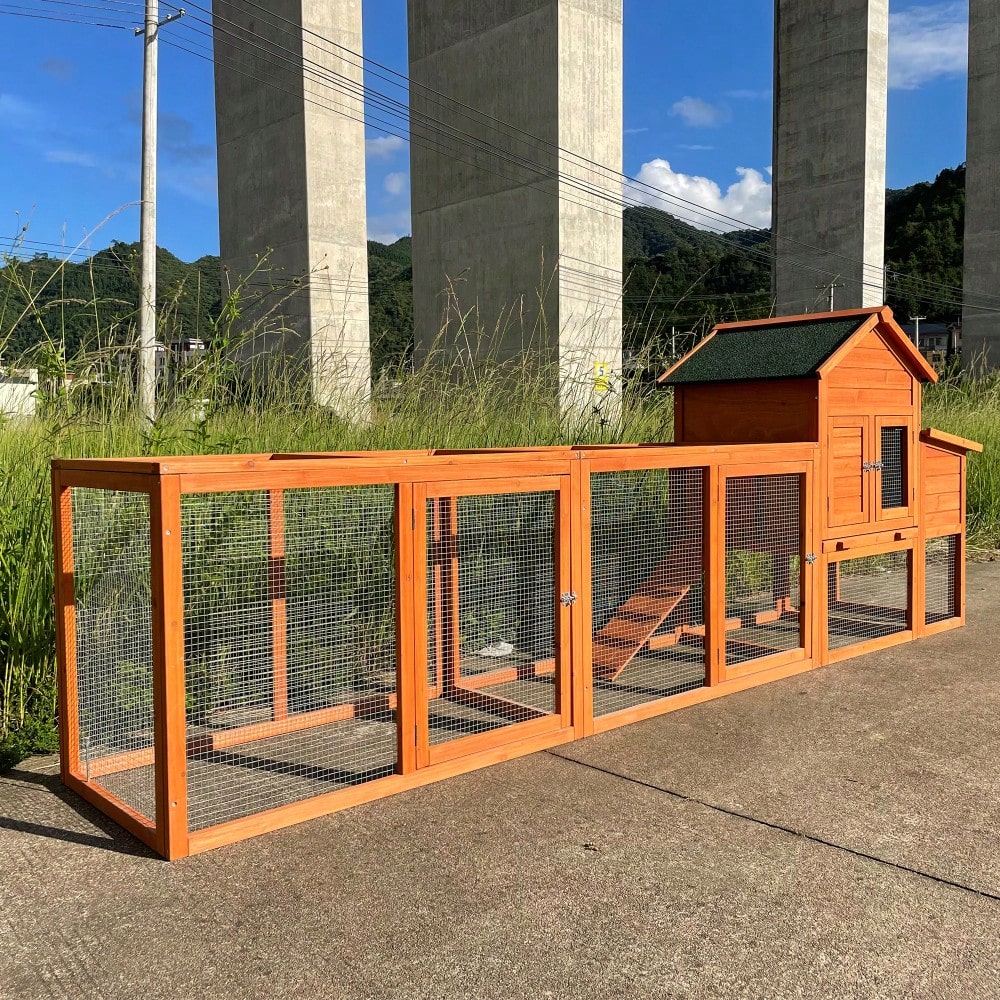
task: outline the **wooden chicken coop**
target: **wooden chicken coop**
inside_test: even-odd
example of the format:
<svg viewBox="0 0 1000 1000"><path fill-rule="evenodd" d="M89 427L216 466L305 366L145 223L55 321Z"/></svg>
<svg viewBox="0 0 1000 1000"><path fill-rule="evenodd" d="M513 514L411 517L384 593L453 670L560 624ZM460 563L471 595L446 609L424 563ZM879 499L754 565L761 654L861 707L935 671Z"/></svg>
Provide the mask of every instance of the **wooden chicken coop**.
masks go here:
<svg viewBox="0 0 1000 1000"><path fill-rule="evenodd" d="M919 427L921 383L936 377L885 310L872 309L720 327L664 376L676 399L676 442L667 444L455 452L410 452L55 461L53 475L62 775L68 785L168 859L182 857L359 803L962 624L964 617L965 460L974 443Z"/></svg>

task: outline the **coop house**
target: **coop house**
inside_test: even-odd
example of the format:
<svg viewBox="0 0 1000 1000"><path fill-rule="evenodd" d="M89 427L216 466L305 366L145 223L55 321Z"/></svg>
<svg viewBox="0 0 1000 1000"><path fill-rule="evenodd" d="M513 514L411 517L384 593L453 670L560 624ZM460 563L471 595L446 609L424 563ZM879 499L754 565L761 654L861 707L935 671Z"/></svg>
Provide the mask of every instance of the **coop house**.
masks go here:
<svg viewBox="0 0 1000 1000"><path fill-rule="evenodd" d="M816 553L827 567L828 600L819 603L818 626L826 631L830 659L863 651L863 646L883 645L890 636L911 637L916 615L928 626L945 621L961 623L965 520L965 471L967 451L982 451L979 444L932 429L920 430L922 384L937 381L936 373L894 319L890 308L882 307L719 325L692 351L661 376L660 383L674 388L676 444L815 442L819 446L811 529Z"/></svg>

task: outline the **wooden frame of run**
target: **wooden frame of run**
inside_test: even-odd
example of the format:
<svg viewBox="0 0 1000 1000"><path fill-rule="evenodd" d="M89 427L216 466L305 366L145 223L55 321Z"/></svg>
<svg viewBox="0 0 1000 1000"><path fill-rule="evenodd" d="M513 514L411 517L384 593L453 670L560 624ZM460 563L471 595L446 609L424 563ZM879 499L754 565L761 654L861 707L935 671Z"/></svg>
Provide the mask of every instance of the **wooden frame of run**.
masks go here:
<svg viewBox="0 0 1000 1000"><path fill-rule="evenodd" d="M823 450L819 443L636 446L295 456L268 455L53 462L53 503L62 772L64 782L165 858L182 857L363 802L761 684L876 648L955 627L964 621L964 504L955 519L940 513L930 532L920 525L926 492L918 490L913 521L854 537L824 535L825 501L817 479ZM591 478L601 473L672 469L700 469L704 626L685 629L704 650L704 684L594 717ZM394 605L396 636L396 690L297 714L289 699L285 490L387 485L394 493ZM182 507L184 495L260 491L267 500L267 590L270 640L270 719L189 735L186 714ZM78 488L133 492L149 496L153 733L151 746L81 760L77 644L72 491ZM462 557L457 532L457 497L549 491L554 497L553 592L532 596L553 606L556 659L504 665L481 676L463 676L460 663L458 573ZM396 723L396 772L201 829L189 829L188 761L201 754L343 721L379 717ZM726 483L735 477L799 475L802 520L800 527L801 570L799 647L738 664L726 664L726 556ZM826 567L854 555L911 550L907 633L832 652L826 648ZM956 534L956 618L924 625L923 562L926 539ZM510 717L512 724L434 745L428 734L429 702L446 694ZM144 816L107 790L101 778L139 767L152 768L156 813ZM529 676L555 678L556 711L521 712L525 706L485 689ZM794 610L788 593L775 593L775 611L758 613L754 624L766 626ZM652 655L673 645L677 636L645 633L639 640ZM965 445L945 438L926 439L922 446L945 449L940 468ZM428 586L435 588L434 618L428 619ZM427 672L430 647L438 664L433 681ZM428 538L427 507L431 506L433 538ZM933 500L939 510L951 510L943 500ZM601 685L616 683L606 670Z"/></svg>

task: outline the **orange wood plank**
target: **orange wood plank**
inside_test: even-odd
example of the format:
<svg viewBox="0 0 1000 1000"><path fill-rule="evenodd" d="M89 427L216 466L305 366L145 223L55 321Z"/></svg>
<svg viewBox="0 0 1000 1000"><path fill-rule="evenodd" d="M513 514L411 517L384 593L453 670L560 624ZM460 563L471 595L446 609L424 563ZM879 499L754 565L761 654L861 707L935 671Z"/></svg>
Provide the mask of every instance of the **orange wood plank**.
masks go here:
<svg viewBox="0 0 1000 1000"><path fill-rule="evenodd" d="M572 730L559 729L559 715L547 715L496 729L430 746L430 766L439 765L446 762L482 753L499 750L512 741L524 740L536 737L544 738L547 734L565 732L572 734Z"/></svg>
<svg viewBox="0 0 1000 1000"><path fill-rule="evenodd" d="M54 464L51 475L55 593L55 621L56 625L58 706L61 775L64 783L70 775L79 773L79 714L77 676L77 659L72 518L72 493L62 480L62 472Z"/></svg>
<svg viewBox="0 0 1000 1000"><path fill-rule="evenodd" d="M578 737L590 736L594 730L593 703L593 664L592 651L593 617L592 540L592 499L591 478L594 461L590 459L575 464L571 472L571 496L574 520L573 531L573 588L580 597L573 636L571 681L573 692L573 728Z"/></svg>
<svg viewBox="0 0 1000 1000"><path fill-rule="evenodd" d="M184 664L184 624L181 530L180 483L176 476L163 476L151 497L151 568L156 802L157 850L170 860L188 854L186 762L186 722Z"/></svg>
<svg viewBox="0 0 1000 1000"><path fill-rule="evenodd" d="M74 792L83 798L100 811L109 817L152 850L162 854L158 842L157 831L151 822L104 788L87 782L72 773L65 778L65 784Z"/></svg>
<svg viewBox="0 0 1000 1000"><path fill-rule="evenodd" d="M396 676L397 700L397 767L401 774L409 774L417 768L418 727L417 722L418 711L416 678L417 664L424 662L414 644L418 634L414 579L417 572L426 577L423 551L417 561L415 545L417 515L425 520L425 511L416 509L413 484L401 484L396 487L394 520L395 602L397 669Z"/></svg>

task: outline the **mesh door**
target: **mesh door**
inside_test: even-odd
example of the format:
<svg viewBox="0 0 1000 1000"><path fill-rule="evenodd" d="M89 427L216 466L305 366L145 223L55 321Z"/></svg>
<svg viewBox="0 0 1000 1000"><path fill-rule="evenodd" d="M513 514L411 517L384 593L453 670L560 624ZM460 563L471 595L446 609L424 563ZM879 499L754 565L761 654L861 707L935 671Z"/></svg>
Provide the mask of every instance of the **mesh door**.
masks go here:
<svg viewBox="0 0 1000 1000"><path fill-rule="evenodd" d="M903 632L908 628L909 551L899 551L838 561L830 564L828 571L828 645L830 649L838 649Z"/></svg>
<svg viewBox="0 0 1000 1000"><path fill-rule="evenodd" d="M702 468L601 473L591 476L591 549L594 673L593 690L594 716L602 716L705 685L703 529L703 472Z"/></svg>
<svg viewBox="0 0 1000 1000"><path fill-rule="evenodd" d="M78 488L71 491L72 504L77 683L80 762L84 778L101 786L141 815L155 822L154 742L149 498L146 494Z"/></svg>
<svg viewBox="0 0 1000 1000"><path fill-rule="evenodd" d="M396 766L395 657L394 487L386 485L183 497L182 518L187 700L189 827L196 830L390 774Z"/></svg>
<svg viewBox="0 0 1000 1000"><path fill-rule="evenodd" d="M556 678L556 619L558 600L555 566L556 493L550 490L524 493L432 499L427 503L428 683L428 733L432 745L553 715L559 711Z"/></svg>
<svg viewBox="0 0 1000 1000"><path fill-rule="evenodd" d="M726 484L726 665L733 666L801 647L801 599L802 477L799 473L728 478Z"/></svg>
<svg viewBox="0 0 1000 1000"><path fill-rule="evenodd" d="M882 465L881 474L881 506L883 510L907 507L905 474L906 464L906 446L907 428L903 426L882 426L881 431L881 444L880 460Z"/></svg>
<svg viewBox="0 0 1000 1000"><path fill-rule="evenodd" d="M925 579L926 589L925 624L932 624L958 617L960 613L956 580L959 536L952 535L927 540L925 554Z"/></svg>

